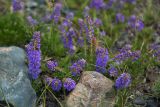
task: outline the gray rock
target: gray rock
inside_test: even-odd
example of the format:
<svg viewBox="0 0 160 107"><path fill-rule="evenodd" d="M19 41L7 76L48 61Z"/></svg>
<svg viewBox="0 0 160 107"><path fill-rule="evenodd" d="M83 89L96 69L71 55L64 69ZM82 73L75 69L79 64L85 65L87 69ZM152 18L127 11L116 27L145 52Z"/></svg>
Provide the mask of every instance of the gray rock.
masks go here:
<svg viewBox="0 0 160 107"><path fill-rule="evenodd" d="M79 82L76 87L70 94L67 99L66 103L67 107L113 107L114 100L109 100L107 101L106 97L106 93L110 92L112 90L113 82L101 74L97 72L93 72L87 71L88 72L83 72L83 73Z"/></svg>
<svg viewBox="0 0 160 107"><path fill-rule="evenodd" d="M0 47L0 85L0 99L1 101L4 100L10 103L16 107L33 107L35 106L36 98L36 94L32 87L29 79L27 73L28 69L25 63L25 59L26 57L25 52L21 49L17 47Z"/></svg>
<svg viewBox="0 0 160 107"><path fill-rule="evenodd" d="M146 101L141 97L137 97L134 102L134 104L139 105L144 105L142 106L146 105Z"/></svg>
<svg viewBox="0 0 160 107"><path fill-rule="evenodd" d="M160 107L160 105L159 101L153 98L149 98L147 101L147 103L146 107Z"/></svg>

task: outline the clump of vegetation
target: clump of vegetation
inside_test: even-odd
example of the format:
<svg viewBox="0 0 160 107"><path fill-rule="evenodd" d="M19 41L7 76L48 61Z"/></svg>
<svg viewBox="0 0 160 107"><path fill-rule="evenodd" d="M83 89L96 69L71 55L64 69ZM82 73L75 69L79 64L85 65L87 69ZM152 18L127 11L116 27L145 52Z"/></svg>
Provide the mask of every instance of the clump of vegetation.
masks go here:
<svg viewBox="0 0 160 107"><path fill-rule="evenodd" d="M111 0L92 0L83 2L79 1L70 0L63 2L55 2L47 1L46 13L35 16L27 14L23 15L18 11L25 11L22 3L18 0L13 0L12 4L13 14L9 13L0 17L0 45L15 45L22 46L26 50L29 70L28 74L29 74L32 80L33 86L38 94L39 98L37 102L43 97L43 99L47 90L48 90L60 104L59 98L63 95L67 94L75 88L76 84L80 80L81 73L89 70L101 73L115 82L115 90L116 102L115 106L120 107L125 107L129 98L137 88L140 83L142 82L145 77L146 69L151 66L156 66L159 64L160 52L160 46L156 43L154 43L154 33L158 31L149 25L157 21L157 17L151 17L152 11L152 4L146 7L140 8L139 5L143 4L144 0L121 0L117 1ZM159 94L160 83L158 81L154 88L155 92ZM148 12L143 10L148 9Z"/></svg>

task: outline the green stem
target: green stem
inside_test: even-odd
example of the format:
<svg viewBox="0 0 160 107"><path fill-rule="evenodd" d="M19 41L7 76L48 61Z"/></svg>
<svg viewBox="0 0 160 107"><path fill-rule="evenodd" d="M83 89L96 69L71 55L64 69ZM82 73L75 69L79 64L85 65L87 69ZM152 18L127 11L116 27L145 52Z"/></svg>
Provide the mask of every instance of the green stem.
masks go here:
<svg viewBox="0 0 160 107"><path fill-rule="evenodd" d="M55 99L60 105L60 107L64 107L60 101L58 99L52 92L49 88L47 90L50 92Z"/></svg>
<svg viewBox="0 0 160 107"><path fill-rule="evenodd" d="M48 85L46 86L45 87L45 88L41 94L37 101L37 104L35 105L37 105L39 101L42 96L46 91L48 89L49 85Z"/></svg>

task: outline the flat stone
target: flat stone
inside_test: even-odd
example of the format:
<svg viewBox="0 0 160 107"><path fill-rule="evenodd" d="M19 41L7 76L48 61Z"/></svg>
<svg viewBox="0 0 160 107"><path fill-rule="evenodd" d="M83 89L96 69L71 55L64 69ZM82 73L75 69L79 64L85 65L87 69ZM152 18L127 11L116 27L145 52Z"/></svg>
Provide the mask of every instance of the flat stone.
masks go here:
<svg viewBox="0 0 160 107"><path fill-rule="evenodd" d="M146 103L146 102L143 98L139 97L137 97L134 102L134 104L139 105L145 105Z"/></svg>
<svg viewBox="0 0 160 107"><path fill-rule="evenodd" d="M97 72L91 71L86 71L85 73L84 71L79 82L76 87L70 94L67 99L66 103L67 107L113 107L114 99L107 101L106 94L112 90L113 83L112 81L101 74Z"/></svg>
<svg viewBox="0 0 160 107"><path fill-rule="evenodd" d="M27 73L28 71L27 65L25 64L26 56L24 50L20 48L16 47L12 46L14 47L0 47L0 85L0 100L2 101L6 101L10 103L16 107L35 107L36 98L36 94L32 87Z"/></svg>

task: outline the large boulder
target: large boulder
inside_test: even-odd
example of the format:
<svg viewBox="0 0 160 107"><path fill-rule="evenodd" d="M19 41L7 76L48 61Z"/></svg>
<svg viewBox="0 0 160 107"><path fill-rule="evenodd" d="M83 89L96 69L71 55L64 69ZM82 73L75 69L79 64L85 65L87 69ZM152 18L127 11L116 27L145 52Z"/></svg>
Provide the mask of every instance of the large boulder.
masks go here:
<svg viewBox="0 0 160 107"><path fill-rule="evenodd" d="M83 73L79 82L76 87L70 94L67 99L66 103L67 107L113 107L114 100L113 97L107 98L106 99L106 95L110 95L108 94L114 95L111 92L113 88L112 89L113 83L112 81L101 74L97 72L89 71L86 72L83 72Z"/></svg>
<svg viewBox="0 0 160 107"><path fill-rule="evenodd" d="M27 73L28 69L26 63L25 65L26 56L24 50L20 49L22 48L14 47L0 47L0 100L2 101L6 101L10 103L15 107L35 107L36 98L36 94L32 87L29 79Z"/></svg>

